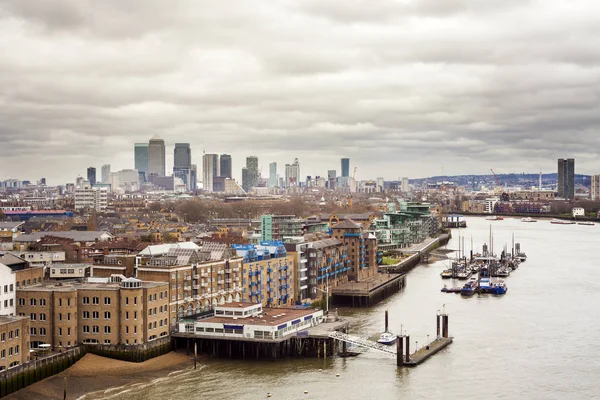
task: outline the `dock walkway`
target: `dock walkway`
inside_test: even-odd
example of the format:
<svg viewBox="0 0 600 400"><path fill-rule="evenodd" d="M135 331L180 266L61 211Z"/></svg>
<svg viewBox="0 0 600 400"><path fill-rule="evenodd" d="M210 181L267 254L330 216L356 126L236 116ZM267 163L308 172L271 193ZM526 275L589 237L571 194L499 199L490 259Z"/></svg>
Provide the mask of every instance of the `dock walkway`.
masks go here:
<svg viewBox="0 0 600 400"><path fill-rule="evenodd" d="M452 343L453 339L452 337L441 337L431 342L428 346L425 346L421 348L411 355L409 361L405 361L403 365L411 367L412 366L416 366L422 363L432 356L446 347Z"/></svg>
<svg viewBox="0 0 600 400"><path fill-rule="evenodd" d="M355 307L370 307L388 296L401 290L405 284L405 279L404 274L388 273L379 273L375 275L357 282L350 282L337 286L331 291L333 304L340 304Z"/></svg>

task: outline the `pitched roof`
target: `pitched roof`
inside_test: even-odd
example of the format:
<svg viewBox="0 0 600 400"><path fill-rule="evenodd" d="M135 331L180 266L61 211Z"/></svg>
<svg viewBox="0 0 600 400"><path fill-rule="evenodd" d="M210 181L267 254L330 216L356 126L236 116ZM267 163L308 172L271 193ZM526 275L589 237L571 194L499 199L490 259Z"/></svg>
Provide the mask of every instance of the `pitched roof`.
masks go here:
<svg viewBox="0 0 600 400"><path fill-rule="evenodd" d="M24 224L24 221L15 221L17 222L9 221L0 221L0 230L12 230Z"/></svg>
<svg viewBox="0 0 600 400"><path fill-rule="evenodd" d="M361 227L362 226L350 219L345 219L331 228L336 229L360 229Z"/></svg>
<svg viewBox="0 0 600 400"><path fill-rule="evenodd" d="M170 249L175 248L188 249L199 250L201 246L199 246L193 242L179 242L175 243L171 243L147 246L146 248L139 253L139 255L156 256L163 255L168 253Z"/></svg>
<svg viewBox="0 0 600 400"><path fill-rule="evenodd" d="M329 239L324 239L312 242L309 243L312 248L319 249L335 246L342 244L342 241L338 239L332 238L327 238Z"/></svg>

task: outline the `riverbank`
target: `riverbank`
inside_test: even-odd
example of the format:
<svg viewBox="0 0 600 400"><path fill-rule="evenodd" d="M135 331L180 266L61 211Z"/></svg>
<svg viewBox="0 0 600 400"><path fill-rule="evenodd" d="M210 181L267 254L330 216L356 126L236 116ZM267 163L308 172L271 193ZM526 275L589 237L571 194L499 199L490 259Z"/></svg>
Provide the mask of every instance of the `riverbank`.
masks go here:
<svg viewBox="0 0 600 400"><path fill-rule="evenodd" d="M67 385L68 399L81 399L89 397L89 394L96 392L105 393L111 388L116 388L136 384L150 383L155 379L164 377L175 371L180 371L191 367L192 361L185 353L171 352L147 361L138 363L115 360L88 353L71 367L61 373L29 386L4 398L11 400L22 400L31 399L46 400L63 399L64 378L67 377Z"/></svg>

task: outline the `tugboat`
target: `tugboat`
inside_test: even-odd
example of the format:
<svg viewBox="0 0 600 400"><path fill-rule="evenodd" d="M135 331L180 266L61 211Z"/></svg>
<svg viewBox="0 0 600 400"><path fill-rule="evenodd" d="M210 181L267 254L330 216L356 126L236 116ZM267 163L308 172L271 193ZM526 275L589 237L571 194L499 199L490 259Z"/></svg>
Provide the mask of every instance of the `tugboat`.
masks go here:
<svg viewBox="0 0 600 400"><path fill-rule="evenodd" d="M385 332L380 335L380 337L377 342L381 344L387 345L391 345L396 342L397 338L397 336L392 333L388 332Z"/></svg>
<svg viewBox="0 0 600 400"><path fill-rule="evenodd" d="M490 293L496 295L502 295L506 294L507 290L506 284L505 284L504 280L500 280L497 282L493 283L490 289Z"/></svg>
<svg viewBox="0 0 600 400"><path fill-rule="evenodd" d="M477 284L476 281L472 280L468 282L462 287L462 288L460 292L461 296L470 297L474 295L476 291Z"/></svg>

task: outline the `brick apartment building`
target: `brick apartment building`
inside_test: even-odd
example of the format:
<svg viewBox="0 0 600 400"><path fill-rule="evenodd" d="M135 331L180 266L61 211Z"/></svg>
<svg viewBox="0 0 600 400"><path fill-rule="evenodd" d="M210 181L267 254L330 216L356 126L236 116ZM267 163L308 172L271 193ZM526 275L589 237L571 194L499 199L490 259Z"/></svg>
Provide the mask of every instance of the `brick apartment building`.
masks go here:
<svg viewBox="0 0 600 400"><path fill-rule="evenodd" d="M29 335L29 318L25 317L9 316L0 316L0 371L22 364L29 361L29 348L30 344Z"/></svg>
<svg viewBox="0 0 600 400"><path fill-rule="evenodd" d="M16 294L17 300L16 311L19 316L29 317L31 347L36 348L41 344L51 344L53 349L67 348L83 343L106 344L140 344L169 334L168 321L168 284L158 282L144 282L138 279L114 276L109 279L95 278L80 282L69 282L47 281L37 285L18 289Z"/></svg>

